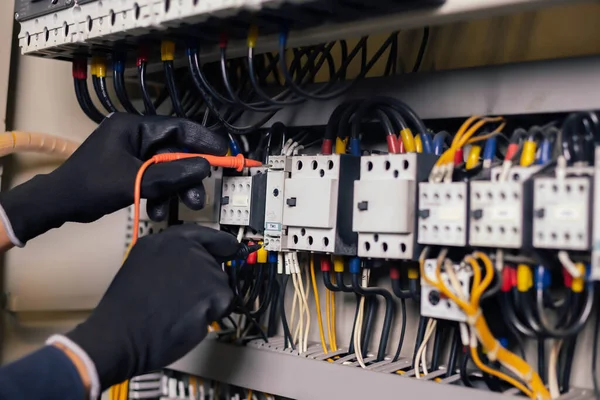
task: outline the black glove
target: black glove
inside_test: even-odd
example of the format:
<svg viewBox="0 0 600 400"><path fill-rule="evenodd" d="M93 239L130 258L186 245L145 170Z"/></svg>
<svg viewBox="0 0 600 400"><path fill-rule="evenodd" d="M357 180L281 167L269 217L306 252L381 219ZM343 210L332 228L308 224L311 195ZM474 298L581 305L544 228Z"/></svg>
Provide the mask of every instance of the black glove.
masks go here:
<svg viewBox="0 0 600 400"><path fill-rule="evenodd" d="M4 210L17 239L23 243L53 228L59 227L66 222L90 222L132 204L135 177L143 161L158 153L184 151L222 155L227 152L227 141L225 137L212 132L200 125L186 120L160 116L146 117L120 113L115 113L101 123L98 127L65 163L48 175L39 175L27 182L7 192L0 194L0 204ZM167 214L169 197L177 193L185 205L193 209L204 207L205 197L202 181L210 172L210 166L203 158L192 158L150 166L142 179L141 196L148 199L148 213L154 220L162 220Z"/></svg>
<svg viewBox="0 0 600 400"><path fill-rule="evenodd" d="M102 389L140 374L163 368L186 354L206 336L209 323L225 317L233 297L226 274L215 258L232 259L240 247L235 237L230 234L191 224L170 227L161 233L142 237L134 247L97 307L88 319L66 335L86 352L96 366Z"/></svg>

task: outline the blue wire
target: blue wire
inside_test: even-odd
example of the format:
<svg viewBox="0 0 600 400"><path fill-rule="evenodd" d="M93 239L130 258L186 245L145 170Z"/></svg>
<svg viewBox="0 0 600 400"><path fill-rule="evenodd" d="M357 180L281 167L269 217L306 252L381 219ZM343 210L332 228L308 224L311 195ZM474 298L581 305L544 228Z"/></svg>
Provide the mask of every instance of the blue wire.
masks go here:
<svg viewBox="0 0 600 400"><path fill-rule="evenodd" d="M441 131L436 134L433 139L434 154L438 156L442 154L444 150L445 140L449 135L447 131Z"/></svg>
<svg viewBox="0 0 600 400"><path fill-rule="evenodd" d="M539 150L540 152L536 164L541 165L548 163L551 160L552 156L552 145L549 139L543 139L540 146Z"/></svg>
<svg viewBox="0 0 600 400"><path fill-rule="evenodd" d="M421 133L420 135L423 146L423 152L428 154L432 154L433 152L433 148L431 136L429 133Z"/></svg>
<svg viewBox="0 0 600 400"><path fill-rule="evenodd" d="M492 161L495 157L496 151L497 141L496 137L489 137L491 138L487 139L484 147L484 152L483 156L484 160L488 160Z"/></svg>

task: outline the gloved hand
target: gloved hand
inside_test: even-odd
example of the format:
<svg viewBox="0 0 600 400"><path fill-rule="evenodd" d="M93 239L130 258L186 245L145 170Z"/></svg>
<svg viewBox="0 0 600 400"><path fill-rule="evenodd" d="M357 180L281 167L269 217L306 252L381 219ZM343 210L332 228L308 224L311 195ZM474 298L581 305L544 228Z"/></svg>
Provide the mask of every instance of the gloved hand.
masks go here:
<svg viewBox="0 0 600 400"><path fill-rule="evenodd" d="M162 368L182 357L194 347L206 336L209 324L224 317L234 296L228 284L228 277L215 259L232 259L240 247L235 237L227 233L191 224L171 227L160 233L141 238L134 247L97 307L89 318L66 335L83 349L94 363L103 389L137 375Z"/></svg>
<svg viewBox="0 0 600 400"><path fill-rule="evenodd" d="M35 177L29 181L5 193L0 193L0 204L4 210L10 226L21 244L66 222L90 222L132 204L135 178L139 168L145 160L158 153L182 151L223 155L227 152L227 141L224 136L214 133L202 126L186 120L156 116L139 116L121 113L115 113L103 121L74 154L52 173ZM163 220L167 214L169 197L177 193L184 204L194 210L204 207L205 197L202 181L210 172L210 167L206 159L192 158L150 166L144 176L141 189L141 196L148 199L148 213L154 220Z"/></svg>

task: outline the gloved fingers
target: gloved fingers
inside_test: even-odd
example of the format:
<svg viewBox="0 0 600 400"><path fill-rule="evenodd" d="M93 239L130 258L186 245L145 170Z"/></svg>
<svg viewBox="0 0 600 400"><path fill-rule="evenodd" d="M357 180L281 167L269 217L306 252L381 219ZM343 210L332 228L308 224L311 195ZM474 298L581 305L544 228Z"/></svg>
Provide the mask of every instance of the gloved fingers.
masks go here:
<svg viewBox="0 0 600 400"><path fill-rule="evenodd" d="M192 210L199 210L205 207L206 203L206 192L203 185L198 185L200 186L190 188L179 192L179 198L183 204L187 207Z"/></svg>
<svg viewBox="0 0 600 400"><path fill-rule="evenodd" d="M210 154L217 155L223 155L227 152L228 144L227 138L221 134L210 130L204 126L188 120L161 116L140 116L130 115L126 117L119 116L119 120L123 120L124 123L131 124L137 136L134 140L138 146L136 155L141 159L145 159L167 147L180 149L184 149L189 152Z"/></svg>
<svg viewBox="0 0 600 400"><path fill-rule="evenodd" d="M185 159L157 164L150 166L145 173L142 180L141 191L141 197L149 199L155 199L162 198L179 193L181 191L197 187L202 184L202 180L210 174L210 164L203 158L198 157L196 158Z"/></svg>
<svg viewBox="0 0 600 400"><path fill-rule="evenodd" d="M171 235L178 238L185 238L202 247L216 259L228 259L236 254L240 250L240 245L235 236L223 231L220 231L205 227L199 226L195 224L184 224L170 227L163 232L163 235Z"/></svg>
<svg viewBox="0 0 600 400"><path fill-rule="evenodd" d="M148 215L152 221L157 222L161 222L166 220L168 216L171 197L167 196L162 198L152 199L147 199L146 210Z"/></svg>

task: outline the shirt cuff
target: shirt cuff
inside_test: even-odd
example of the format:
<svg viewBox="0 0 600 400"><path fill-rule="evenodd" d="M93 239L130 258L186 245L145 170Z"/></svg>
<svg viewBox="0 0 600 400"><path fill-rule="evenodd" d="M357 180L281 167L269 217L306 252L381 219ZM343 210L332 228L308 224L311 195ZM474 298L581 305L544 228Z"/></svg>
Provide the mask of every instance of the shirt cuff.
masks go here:
<svg viewBox="0 0 600 400"><path fill-rule="evenodd" d="M100 383L98 374L94 363L85 351L78 345L67 337L62 335L52 335L46 342L47 345L51 345L57 343L63 345L75 354L81 360L85 367L90 380L90 399L94 400L99 398L100 392Z"/></svg>
<svg viewBox="0 0 600 400"><path fill-rule="evenodd" d="M0 204L0 220L4 226L6 234L14 246L22 248L24 245L16 236L12 227L12 225L3 207Z"/></svg>

